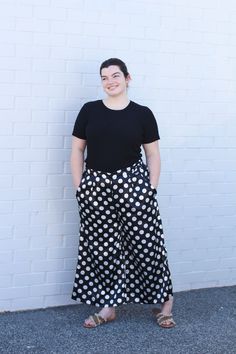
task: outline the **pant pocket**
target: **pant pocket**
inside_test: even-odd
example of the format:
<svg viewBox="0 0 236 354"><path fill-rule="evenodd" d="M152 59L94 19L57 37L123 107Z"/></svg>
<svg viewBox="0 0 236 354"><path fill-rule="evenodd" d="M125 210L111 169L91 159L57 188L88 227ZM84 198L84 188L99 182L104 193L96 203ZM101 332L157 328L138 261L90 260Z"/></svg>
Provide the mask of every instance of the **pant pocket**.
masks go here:
<svg viewBox="0 0 236 354"><path fill-rule="evenodd" d="M86 170L84 170L82 174L81 179L76 191L76 197L78 195L81 189L82 184L85 182L86 178Z"/></svg>
<svg viewBox="0 0 236 354"><path fill-rule="evenodd" d="M150 179L150 174L148 168L148 166L147 165L143 163L139 170L140 174L147 184L150 190L151 190L155 193L157 193L157 189L151 184Z"/></svg>

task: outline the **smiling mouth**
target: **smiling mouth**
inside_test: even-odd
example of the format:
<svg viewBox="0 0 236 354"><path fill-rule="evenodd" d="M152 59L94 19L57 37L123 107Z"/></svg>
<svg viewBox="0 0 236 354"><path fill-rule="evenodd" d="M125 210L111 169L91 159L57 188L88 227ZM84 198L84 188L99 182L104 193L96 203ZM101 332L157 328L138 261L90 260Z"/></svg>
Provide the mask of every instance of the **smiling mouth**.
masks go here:
<svg viewBox="0 0 236 354"><path fill-rule="evenodd" d="M117 88L119 86L112 86L107 88L109 89L110 90Z"/></svg>

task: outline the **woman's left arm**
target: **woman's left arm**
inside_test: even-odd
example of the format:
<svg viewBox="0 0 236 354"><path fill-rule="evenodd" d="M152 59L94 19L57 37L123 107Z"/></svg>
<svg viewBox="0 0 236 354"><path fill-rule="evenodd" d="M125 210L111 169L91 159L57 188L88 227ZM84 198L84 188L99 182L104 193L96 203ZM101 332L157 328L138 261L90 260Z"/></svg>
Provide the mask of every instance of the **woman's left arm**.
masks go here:
<svg viewBox="0 0 236 354"><path fill-rule="evenodd" d="M144 152L145 150L146 162L149 170L150 176L150 182L153 187L157 188L158 184L159 184L159 180L161 168L161 162L159 146L158 140L155 141L147 144L143 144Z"/></svg>

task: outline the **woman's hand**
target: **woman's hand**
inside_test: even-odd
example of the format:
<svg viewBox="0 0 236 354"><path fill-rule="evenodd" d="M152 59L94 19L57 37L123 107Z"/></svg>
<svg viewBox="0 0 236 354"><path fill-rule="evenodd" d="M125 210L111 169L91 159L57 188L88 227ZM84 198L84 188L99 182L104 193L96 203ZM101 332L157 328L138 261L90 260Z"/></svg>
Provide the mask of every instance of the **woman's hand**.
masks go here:
<svg viewBox="0 0 236 354"><path fill-rule="evenodd" d="M150 182L151 186L156 189L157 189L159 181L161 165L160 153L159 148L158 140L148 144L143 144L143 147L145 152L146 158L146 162L149 170Z"/></svg>
<svg viewBox="0 0 236 354"><path fill-rule="evenodd" d="M76 189L77 190L80 184L82 178L84 161L84 151L86 147L86 140L80 139L76 137L73 136L72 139L71 163L71 169L73 181L73 183Z"/></svg>

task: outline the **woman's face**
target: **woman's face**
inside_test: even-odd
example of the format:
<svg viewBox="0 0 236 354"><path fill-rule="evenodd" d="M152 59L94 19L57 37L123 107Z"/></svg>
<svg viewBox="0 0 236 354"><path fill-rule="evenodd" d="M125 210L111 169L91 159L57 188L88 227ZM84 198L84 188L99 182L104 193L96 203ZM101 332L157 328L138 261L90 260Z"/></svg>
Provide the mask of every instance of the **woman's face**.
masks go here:
<svg viewBox="0 0 236 354"><path fill-rule="evenodd" d="M118 66L114 65L102 69L101 74L101 79L103 88L107 95L112 96L118 96L124 93L126 93L127 85L130 79L130 78L129 74L127 78L126 79L123 73Z"/></svg>

